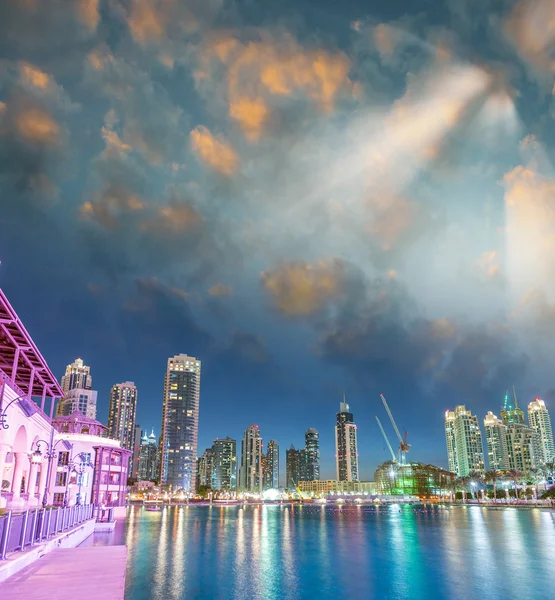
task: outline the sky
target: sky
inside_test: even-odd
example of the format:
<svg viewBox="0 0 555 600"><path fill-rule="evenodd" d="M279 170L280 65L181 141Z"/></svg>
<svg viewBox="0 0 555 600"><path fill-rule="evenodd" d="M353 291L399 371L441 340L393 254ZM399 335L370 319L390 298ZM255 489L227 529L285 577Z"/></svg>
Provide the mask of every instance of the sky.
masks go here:
<svg viewBox="0 0 555 600"><path fill-rule="evenodd" d="M98 418L106 422L110 386L129 379L139 386L138 424L159 434L166 358L183 352L202 360L199 453L217 437L241 438L249 423L259 424L264 443L274 438L281 445L282 479L285 473L285 448L302 446L307 427L320 430L323 478L335 477L334 417L344 393L358 424L360 479L372 479L375 467L390 457L374 418L378 414L395 446L394 434L378 396L383 392L402 431L408 431L411 459L447 467L443 422L445 410L463 403L482 419L488 409L498 413L507 387L514 385L522 407L539 394L555 412L555 174L551 160L555 143L555 4L550 0L393 0L389 2L310 0L271 2L264 0L0 0L0 284L58 378L78 355L92 368L93 388L99 391Z"/></svg>

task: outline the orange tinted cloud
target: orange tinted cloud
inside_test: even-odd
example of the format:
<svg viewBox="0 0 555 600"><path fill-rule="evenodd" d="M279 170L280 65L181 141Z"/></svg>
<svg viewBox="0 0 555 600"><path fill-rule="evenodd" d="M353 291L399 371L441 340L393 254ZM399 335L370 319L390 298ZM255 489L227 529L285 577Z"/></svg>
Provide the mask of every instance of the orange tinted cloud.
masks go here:
<svg viewBox="0 0 555 600"><path fill-rule="evenodd" d="M403 198L396 196L381 196L370 201L373 216L369 228L371 235L378 240L381 248L385 251L389 251L393 249L405 232L409 230L413 223L417 213L416 206Z"/></svg>
<svg viewBox="0 0 555 600"><path fill-rule="evenodd" d="M35 87L44 91L48 88L51 82L50 76L34 66L27 63L23 63L20 68L20 79L22 83L34 86Z"/></svg>
<svg viewBox="0 0 555 600"><path fill-rule="evenodd" d="M278 268L262 272L261 281L264 288L271 297L276 308L286 316L308 316L318 311L330 300L339 296L342 290L343 270L342 264L337 260L330 260L312 264L300 261L286 264Z"/></svg>
<svg viewBox="0 0 555 600"><path fill-rule="evenodd" d="M143 230L155 233L161 235L173 235L185 232L198 226L201 222L200 216L192 206L185 202L175 202L158 210L156 215L143 223L141 227Z"/></svg>
<svg viewBox="0 0 555 600"><path fill-rule="evenodd" d="M506 33L511 40L522 57L537 68L555 73L555 58L553 54L553 46L555 42L555 3L551 0L519 0L505 24Z"/></svg>
<svg viewBox="0 0 555 600"><path fill-rule="evenodd" d="M116 131L113 130L108 127L102 127L102 135L106 144L104 154L108 156L121 157L125 155L132 150L132 147L122 141Z"/></svg>
<svg viewBox="0 0 555 600"><path fill-rule="evenodd" d="M60 127L51 115L44 110L37 108L32 108L21 111L17 116L15 122L16 129L20 135L28 141L49 144L53 144L58 140L60 132Z"/></svg>
<svg viewBox="0 0 555 600"><path fill-rule="evenodd" d="M173 27L177 27L180 32L190 33L196 30L199 25L198 20L182 0L133 0L130 14L128 20L128 26L134 40L141 45L159 43L168 37L168 30Z"/></svg>
<svg viewBox="0 0 555 600"><path fill-rule="evenodd" d="M209 129L203 126L199 126L190 132L190 136L192 148L202 161L215 171L227 176L233 175L238 167L239 161L236 152L228 142L223 139L219 139L212 134Z"/></svg>
<svg viewBox="0 0 555 600"><path fill-rule="evenodd" d="M212 296L233 296L233 289L231 286L220 283L217 283L209 288L208 293Z"/></svg>
<svg viewBox="0 0 555 600"><path fill-rule="evenodd" d="M76 9L78 16L81 21L91 32L96 30L100 18L99 7L99 0L76 0Z"/></svg>
<svg viewBox="0 0 555 600"><path fill-rule="evenodd" d="M394 30L389 25L381 24L374 28L374 41L379 51L382 56L391 56L395 51L397 40L397 36Z"/></svg>
<svg viewBox="0 0 555 600"><path fill-rule="evenodd" d="M114 228L119 226L120 222L124 215L135 212L141 211L145 205L138 197L121 186L115 185L110 185L109 187L94 194L91 200L84 203L81 208L80 213L82 218L95 221L107 228Z"/></svg>
<svg viewBox="0 0 555 600"><path fill-rule="evenodd" d="M230 116L237 121L249 139L255 139L259 137L267 120L270 100L273 96L288 96L299 94L309 98L324 112L332 111L337 95L344 89L352 90L352 84L348 77L350 62L347 56L341 53L331 53L321 49L304 49L291 39L281 42L268 39L243 43L229 35L212 39L205 47L201 55L202 79L205 79L211 68L210 64L213 59L223 63L226 69L226 82Z"/></svg>

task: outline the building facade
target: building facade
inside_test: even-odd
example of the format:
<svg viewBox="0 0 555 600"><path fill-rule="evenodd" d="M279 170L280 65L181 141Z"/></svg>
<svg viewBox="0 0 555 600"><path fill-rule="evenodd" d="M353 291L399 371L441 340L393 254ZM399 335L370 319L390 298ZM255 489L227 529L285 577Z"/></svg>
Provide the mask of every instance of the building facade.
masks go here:
<svg viewBox="0 0 555 600"><path fill-rule="evenodd" d="M286 450L286 488L290 490L296 489L300 481L307 480L303 473L306 471L305 448L296 450L292 444L289 449Z"/></svg>
<svg viewBox="0 0 555 600"><path fill-rule="evenodd" d="M148 438L146 435L142 436L139 459L138 478L139 481L149 481L153 482L158 480L159 473L158 464L158 444L153 430Z"/></svg>
<svg viewBox="0 0 555 600"><path fill-rule="evenodd" d="M224 439L216 439L213 444L212 448L214 459L214 475L213 488L216 490L223 490L232 491L236 489L237 485L237 463L236 440L227 437Z"/></svg>
<svg viewBox="0 0 555 600"><path fill-rule="evenodd" d="M82 358L78 358L72 363L66 366L65 374L61 379L61 386L65 397L69 391L73 389L91 389L92 385L92 379L89 366L84 365Z"/></svg>
<svg viewBox="0 0 555 600"><path fill-rule="evenodd" d="M131 466L129 473L129 477L138 481L139 477L139 473L140 453L142 443L143 433L142 429L140 425L136 424L135 427L133 450Z"/></svg>
<svg viewBox="0 0 555 600"><path fill-rule="evenodd" d="M97 405L97 391L83 388L71 388L60 401L57 407L56 416L68 416L77 411L92 419L96 419Z"/></svg>
<svg viewBox="0 0 555 600"><path fill-rule="evenodd" d="M136 386L133 382L127 381L113 386L110 395L110 401L108 419L108 435L113 439L120 440L122 447L133 452L135 441L136 411L137 407L138 393Z"/></svg>
<svg viewBox="0 0 555 600"><path fill-rule="evenodd" d="M483 475L485 471L482 437L477 417L466 410L464 404L456 407L454 411L446 411L445 418L445 428L449 467L450 471L454 467L454 472L458 477L467 476L471 473L477 473Z"/></svg>
<svg viewBox="0 0 555 600"><path fill-rule="evenodd" d="M507 441L507 427L503 421L489 410L484 419L484 426L489 469L497 471L509 470L509 459Z"/></svg>
<svg viewBox="0 0 555 600"><path fill-rule="evenodd" d="M336 462L337 481L358 481L359 477L358 472L357 426L355 425L353 415L350 411L349 406L346 402L340 402L340 410L337 414L335 432Z"/></svg>
<svg viewBox="0 0 555 600"><path fill-rule="evenodd" d="M382 495L406 495L426 498L435 497L447 497L451 492L453 483L456 477L455 473L430 465L415 463L401 464L397 462L387 461L378 467L375 473L375 480L377 492Z"/></svg>
<svg viewBox="0 0 555 600"><path fill-rule="evenodd" d="M537 398L528 404L528 416L530 427L534 429L539 435L540 447L541 454L539 458L542 463L547 463L555 460L555 446L552 427L549 413L544 400Z"/></svg>
<svg viewBox="0 0 555 600"><path fill-rule="evenodd" d="M252 493L261 493L263 485L262 450L262 440L259 429L257 425L250 425L245 432L244 437L242 441L241 464L239 472L239 482L238 486L240 490Z"/></svg>
<svg viewBox="0 0 555 600"><path fill-rule="evenodd" d="M264 473L264 489L277 489L279 486L279 446L276 440L270 440L267 447L267 451L265 456Z"/></svg>
<svg viewBox="0 0 555 600"><path fill-rule="evenodd" d="M375 482L363 481L344 481L340 482L336 480L316 480L314 481L300 481L298 487L300 491L318 497L330 494L339 495L372 495L376 494L376 486Z"/></svg>
<svg viewBox="0 0 555 600"><path fill-rule="evenodd" d="M187 492L194 493L196 482L196 465L198 441L198 427L200 398L201 360L183 354L168 358L164 387L163 412L162 410L161 475L160 479L162 484L171 486L173 490L183 489Z"/></svg>
<svg viewBox="0 0 555 600"><path fill-rule="evenodd" d="M306 465L303 480L310 481L320 480L320 459L319 438L319 434L317 430L313 428L309 428L305 434L305 443Z"/></svg>
<svg viewBox="0 0 555 600"><path fill-rule="evenodd" d="M212 448L207 448L197 460L197 490L199 486L207 487L213 490L214 480L214 454Z"/></svg>

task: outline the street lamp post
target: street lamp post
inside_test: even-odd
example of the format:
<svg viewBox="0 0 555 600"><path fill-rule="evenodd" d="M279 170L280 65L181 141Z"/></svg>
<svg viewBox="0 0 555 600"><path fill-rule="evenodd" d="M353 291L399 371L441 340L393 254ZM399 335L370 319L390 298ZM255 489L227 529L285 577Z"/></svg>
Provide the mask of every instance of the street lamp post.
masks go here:
<svg viewBox="0 0 555 600"><path fill-rule="evenodd" d="M43 508L46 508L48 501L48 497L50 489L50 483L52 467L52 461L57 455L55 449L58 444L66 440L61 439L54 443L53 444L54 428L51 426L50 442L43 440L38 440L36 443L36 449L32 456L33 462L37 463L41 462L43 455L47 460L47 468L46 483L42 503ZM43 454L41 450L42 445L46 448Z"/></svg>
<svg viewBox="0 0 555 600"><path fill-rule="evenodd" d="M89 455L84 452L80 452L76 457L72 457L68 463L68 475L66 481L66 489L64 497L64 508L68 503L68 495L69 483L71 476L71 474L76 473L78 480L78 499L77 504L81 505L81 491L83 474L85 473L85 468L92 466Z"/></svg>

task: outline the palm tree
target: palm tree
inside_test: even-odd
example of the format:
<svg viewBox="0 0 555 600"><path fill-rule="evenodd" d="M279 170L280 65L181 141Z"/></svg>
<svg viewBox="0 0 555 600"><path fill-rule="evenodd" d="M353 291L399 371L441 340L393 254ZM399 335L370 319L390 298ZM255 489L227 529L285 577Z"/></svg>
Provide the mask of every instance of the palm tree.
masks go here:
<svg viewBox="0 0 555 600"><path fill-rule="evenodd" d="M555 460L550 461L546 462L544 466L546 470L546 481L548 477L551 478L552 483L555 483Z"/></svg>
<svg viewBox="0 0 555 600"><path fill-rule="evenodd" d="M486 483L492 483L493 485L494 500L496 503L497 499L497 482L500 476L500 472L496 470L490 470L485 473L485 479Z"/></svg>
<svg viewBox="0 0 555 600"><path fill-rule="evenodd" d="M467 488L470 482L470 477L466 476L462 476L464 477L460 477L456 480L458 483L458 487L462 489L463 497L463 502L466 502L467 498L466 496L467 492Z"/></svg>
<svg viewBox="0 0 555 600"><path fill-rule="evenodd" d="M479 472L473 471L469 473L468 477L473 490L477 488L477 489L481 489L482 485L483 487L484 479L483 477ZM475 497L476 495L475 499L478 499L478 495L476 492Z"/></svg>
<svg viewBox="0 0 555 600"><path fill-rule="evenodd" d="M523 473L516 469L513 469L506 472L507 476L514 482L515 497L517 501L519 499L518 492L518 484L519 480L523 478Z"/></svg>

